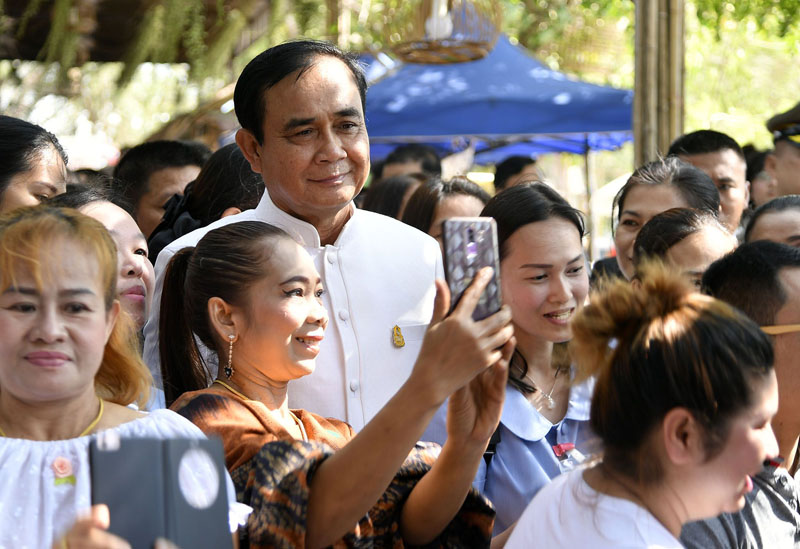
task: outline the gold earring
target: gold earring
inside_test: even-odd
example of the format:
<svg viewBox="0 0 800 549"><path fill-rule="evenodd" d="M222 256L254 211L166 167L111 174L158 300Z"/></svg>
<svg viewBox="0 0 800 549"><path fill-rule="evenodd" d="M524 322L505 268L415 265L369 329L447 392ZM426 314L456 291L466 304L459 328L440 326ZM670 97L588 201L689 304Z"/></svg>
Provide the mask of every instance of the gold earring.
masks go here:
<svg viewBox="0 0 800 549"><path fill-rule="evenodd" d="M235 336L233 333L228 336L229 340L229 345L227 365L224 368L224 372L227 379L231 378L234 372L232 365L232 357L233 347Z"/></svg>

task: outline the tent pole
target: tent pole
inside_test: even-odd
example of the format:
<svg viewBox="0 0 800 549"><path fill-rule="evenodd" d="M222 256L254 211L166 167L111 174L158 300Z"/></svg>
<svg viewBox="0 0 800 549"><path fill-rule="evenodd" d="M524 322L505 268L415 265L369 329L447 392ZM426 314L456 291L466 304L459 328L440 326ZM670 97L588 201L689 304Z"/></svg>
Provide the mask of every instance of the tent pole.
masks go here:
<svg viewBox="0 0 800 549"><path fill-rule="evenodd" d="M586 248L588 252L590 262L594 262L596 255L596 239L594 238L595 216L592 206L591 201L594 191L594 180L591 165L589 141L589 137L587 133L585 136L584 163L584 178L586 193L586 224L587 244Z"/></svg>

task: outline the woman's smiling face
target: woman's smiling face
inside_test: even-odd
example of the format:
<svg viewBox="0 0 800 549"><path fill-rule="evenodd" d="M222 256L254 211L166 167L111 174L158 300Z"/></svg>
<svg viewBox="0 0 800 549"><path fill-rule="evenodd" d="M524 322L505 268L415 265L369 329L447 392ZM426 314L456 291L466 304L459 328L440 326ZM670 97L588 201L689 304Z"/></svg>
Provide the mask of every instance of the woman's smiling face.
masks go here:
<svg viewBox="0 0 800 549"><path fill-rule="evenodd" d="M504 301L511 307L515 332L518 339L535 338L555 342L567 341L571 337L569 324L576 311L582 307L588 293L589 283L583 246L577 227L571 222L561 218L555 217L546 220L530 223L519 228L506 240L507 254L501 262L501 278Z"/></svg>
<svg viewBox="0 0 800 549"><path fill-rule="evenodd" d="M233 369L247 368L259 372L276 383L284 383L313 372L316 358L328 321L327 313L322 303L322 287L320 277L311 258L305 250L289 238L278 238L264 244L271 248L265 267L266 275L246 292L246 304L235 308L234 319L239 332L233 348Z"/></svg>

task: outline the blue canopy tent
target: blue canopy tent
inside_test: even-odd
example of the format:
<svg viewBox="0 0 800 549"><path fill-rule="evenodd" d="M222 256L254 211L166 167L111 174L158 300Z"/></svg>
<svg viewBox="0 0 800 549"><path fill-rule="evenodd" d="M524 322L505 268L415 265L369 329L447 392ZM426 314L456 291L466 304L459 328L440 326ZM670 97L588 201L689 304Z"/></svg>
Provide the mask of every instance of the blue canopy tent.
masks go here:
<svg viewBox="0 0 800 549"><path fill-rule="evenodd" d="M501 35L489 56L477 61L444 65L404 64L390 70L368 89L366 119L375 160L383 157L398 144L408 142L423 142L455 151L466 138L476 141L476 162L489 163L510 154L533 154L549 152L568 152L584 154L590 150L615 149L631 139L633 92L579 81L546 67L523 48L512 44L505 35Z"/></svg>

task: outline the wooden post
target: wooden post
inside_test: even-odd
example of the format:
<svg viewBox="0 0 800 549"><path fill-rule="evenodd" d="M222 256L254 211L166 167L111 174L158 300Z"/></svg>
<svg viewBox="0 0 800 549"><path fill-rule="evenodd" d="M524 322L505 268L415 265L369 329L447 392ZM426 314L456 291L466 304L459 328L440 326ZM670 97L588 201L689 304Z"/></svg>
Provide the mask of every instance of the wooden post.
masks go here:
<svg viewBox="0 0 800 549"><path fill-rule="evenodd" d="M636 4L635 41L634 150L635 167L657 158L659 154L664 154L672 140L683 132L684 58L684 0L637 0Z"/></svg>
<svg viewBox="0 0 800 549"><path fill-rule="evenodd" d="M593 162L588 142L588 135L585 135L585 142L584 161L583 165L584 171L584 180L586 192L585 221L586 225L585 230L586 237L585 248L588 252L589 260L591 264L598 258L597 247L594 231L597 225L595 212L591 202L595 189Z"/></svg>

